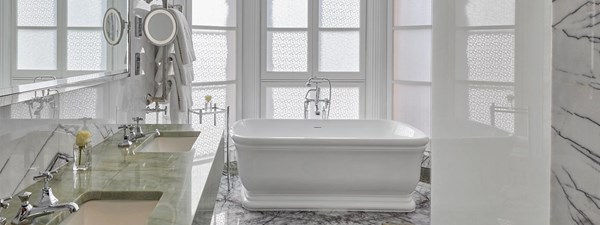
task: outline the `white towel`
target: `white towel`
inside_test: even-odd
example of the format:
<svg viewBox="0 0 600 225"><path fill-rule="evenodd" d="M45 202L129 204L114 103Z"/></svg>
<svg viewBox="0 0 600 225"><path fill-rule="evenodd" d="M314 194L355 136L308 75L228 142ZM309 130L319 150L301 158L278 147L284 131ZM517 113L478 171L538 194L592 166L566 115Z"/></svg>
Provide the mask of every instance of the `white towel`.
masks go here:
<svg viewBox="0 0 600 225"><path fill-rule="evenodd" d="M191 64L196 58L193 46L192 37L192 30L187 21L183 13L175 9L169 9L173 14L175 18L178 32L176 36L175 43L175 50L177 58L181 65Z"/></svg>

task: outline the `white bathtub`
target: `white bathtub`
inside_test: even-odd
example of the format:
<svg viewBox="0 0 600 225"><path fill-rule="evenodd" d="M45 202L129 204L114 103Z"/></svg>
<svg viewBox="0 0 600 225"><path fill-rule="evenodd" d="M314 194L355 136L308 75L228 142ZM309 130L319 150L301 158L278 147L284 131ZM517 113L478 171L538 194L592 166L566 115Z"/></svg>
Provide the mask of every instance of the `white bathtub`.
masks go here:
<svg viewBox="0 0 600 225"><path fill-rule="evenodd" d="M237 121L232 128L232 138L237 149L239 174L242 184L243 206L250 210L355 210L382 211L414 211L415 203L410 194L415 190L420 176L420 166L424 150L429 139L424 133L409 125L393 121L377 120L284 120L250 119Z"/></svg>

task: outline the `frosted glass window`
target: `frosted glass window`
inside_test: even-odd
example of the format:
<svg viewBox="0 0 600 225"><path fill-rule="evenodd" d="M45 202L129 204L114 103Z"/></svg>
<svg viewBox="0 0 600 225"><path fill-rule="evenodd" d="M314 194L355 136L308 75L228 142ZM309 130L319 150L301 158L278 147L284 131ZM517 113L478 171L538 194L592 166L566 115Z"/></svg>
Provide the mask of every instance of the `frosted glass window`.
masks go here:
<svg viewBox="0 0 600 225"><path fill-rule="evenodd" d="M107 9L107 5L106 0L68 0L68 26L73 27L102 27L103 18L105 13Z"/></svg>
<svg viewBox="0 0 600 225"><path fill-rule="evenodd" d="M432 15L431 16L432 7L431 0L394 0L394 26L403 26L426 25L431 25L431 21Z"/></svg>
<svg viewBox="0 0 600 225"><path fill-rule="evenodd" d="M393 62L394 80L423 81L431 81L431 59L432 61L431 33L431 29L426 29L416 30L411 29L407 30L400 30L394 31L394 49Z"/></svg>
<svg viewBox="0 0 600 225"><path fill-rule="evenodd" d="M57 26L57 0L17 0L17 26Z"/></svg>
<svg viewBox="0 0 600 225"><path fill-rule="evenodd" d="M460 26L481 26L504 25L515 25L515 0L456 0L456 24Z"/></svg>
<svg viewBox="0 0 600 225"><path fill-rule="evenodd" d="M360 28L360 0L321 0L319 10L319 23L320 27L325 28Z"/></svg>
<svg viewBox="0 0 600 225"><path fill-rule="evenodd" d="M515 40L514 31L468 31L466 39L466 59L468 79L474 81L514 82Z"/></svg>
<svg viewBox="0 0 600 225"><path fill-rule="evenodd" d="M514 98L514 88L510 87L490 86L477 86L473 85L468 88L469 121L470 120L489 125L492 125L491 116L492 112L490 108L493 102L498 106L511 107L513 102L509 101ZM515 121L514 114L510 113L495 113L495 126L509 132L514 132L514 125Z"/></svg>
<svg viewBox="0 0 600 225"><path fill-rule="evenodd" d="M193 30L193 37L192 37L197 60L193 63L194 75L194 82L206 82L232 80L235 79L236 67L236 53L235 55L236 44L235 31L203 30Z"/></svg>
<svg viewBox="0 0 600 225"><path fill-rule="evenodd" d="M272 28L306 28L308 23L308 0L267 0L267 27Z"/></svg>
<svg viewBox="0 0 600 225"><path fill-rule="evenodd" d="M236 0L192 0L192 25L217 26L227 26L231 27L236 26Z"/></svg>
<svg viewBox="0 0 600 225"><path fill-rule="evenodd" d="M319 71L324 72L360 72L360 37L358 31L323 31L319 33Z"/></svg>
<svg viewBox="0 0 600 225"><path fill-rule="evenodd" d="M102 31L100 30L94 30L90 31L86 30L71 30L67 32L67 69L72 70L91 71L106 70L106 63L107 59L106 46Z"/></svg>
<svg viewBox="0 0 600 225"><path fill-rule="evenodd" d="M269 31L267 34L267 71L280 72L307 72L308 54L307 32L283 32Z"/></svg>
<svg viewBox="0 0 600 225"><path fill-rule="evenodd" d="M266 102L267 106L267 118L282 119L304 119L304 97L308 88L304 87L272 87L267 89L267 98ZM360 119L360 88L356 87L333 87L332 100L329 119ZM324 88L322 95L328 97L329 94L328 89ZM315 109L311 104L310 109Z"/></svg>
<svg viewBox="0 0 600 225"><path fill-rule="evenodd" d="M57 31L53 30L41 30L19 29L17 35L18 39L17 48L17 69L22 70L57 70Z"/></svg>
<svg viewBox="0 0 600 225"><path fill-rule="evenodd" d="M402 122L412 125L429 135L431 134L431 86L418 86L412 85L394 84L393 91L394 95L393 112L393 119Z"/></svg>
<svg viewBox="0 0 600 225"><path fill-rule="evenodd" d="M60 95L60 119L77 119L85 117L97 118L98 110L98 101L97 103L99 97L97 88L86 88L80 90L62 93Z"/></svg>

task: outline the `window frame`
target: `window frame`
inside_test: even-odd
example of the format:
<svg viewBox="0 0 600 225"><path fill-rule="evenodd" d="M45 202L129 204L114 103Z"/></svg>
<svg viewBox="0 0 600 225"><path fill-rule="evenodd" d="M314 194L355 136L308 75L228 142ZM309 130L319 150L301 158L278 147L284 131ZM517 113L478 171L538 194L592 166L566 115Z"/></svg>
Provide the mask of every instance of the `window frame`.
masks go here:
<svg viewBox="0 0 600 225"><path fill-rule="evenodd" d="M307 28L267 28L267 22L268 0L260 0L261 8L260 19L261 23L260 40L261 47L260 50L260 79L269 81L278 80L301 80L306 79L312 76L323 77L334 80L364 80L366 77L366 19L367 7L366 0L360 0L360 28L321 28L319 25L320 1L307 0L308 7L307 24ZM319 72L319 35L321 31L359 31L359 72L348 72L344 71L338 72ZM267 31L307 31L307 72L289 72L267 71Z"/></svg>
<svg viewBox="0 0 600 225"><path fill-rule="evenodd" d="M57 78L63 78L92 73L96 73L106 71L113 67L114 57L114 49L106 45L106 64L104 70L68 70L68 54L67 56L68 48L68 31L102 31L102 26L95 27L89 26L68 26L68 0L57 0L56 4L57 14L57 18L56 25L52 26L18 26L17 13L18 1L10 1L10 9L14 12L10 17L11 21L8 29L10 34L10 39L14 40L14 44L10 47L10 55L12 59L10 62L10 82L14 84L23 82L28 83L32 83L34 78L41 75L51 75ZM56 44L57 48L56 55L56 70L44 70L18 69L18 30L56 30ZM105 0L107 10L114 2L110 0Z"/></svg>

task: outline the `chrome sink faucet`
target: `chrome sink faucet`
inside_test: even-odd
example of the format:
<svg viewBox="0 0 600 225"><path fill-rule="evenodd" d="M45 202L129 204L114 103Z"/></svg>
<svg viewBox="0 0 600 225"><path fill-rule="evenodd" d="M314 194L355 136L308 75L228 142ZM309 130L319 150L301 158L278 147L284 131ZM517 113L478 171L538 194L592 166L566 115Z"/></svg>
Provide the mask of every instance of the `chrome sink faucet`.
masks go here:
<svg viewBox="0 0 600 225"><path fill-rule="evenodd" d="M79 210L79 206L75 203L72 202L60 204L57 198L52 194L52 189L48 187L48 181L52 179L54 174L56 174L56 171L46 171L39 175L34 177L34 180L44 180L44 186L42 189L42 194L38 203L36 206L31 205L29 202L32 192L25 192L18 196L21 201L21 207L17 214L11 222L14 225L18 225L31 224L35 218L51 214L58 211L67 211L67 210L71 213L75 212Z"/></svg>
<svg viewBox="0 0 600 225"><path fill-rule="evenodd" d="M123 129L124 132L123 141L118 144L118 147L129 147L133 144L131 140L135 138L134 127L131 125L122 125L117 128L122 129ZM130 131L129 136L128 134L128 130Z"/></svg>
<svg viewBox="0 0 600 225"><path fill-rule="evenodd" d="M5 209L9 207L9 205L8 200L9 202L12 198L10 197L6 197L8 198L0 199L0 211L2 211L2 209ZM0 225L6 225L7 219L3 217L0 217Z"/></svg>
<svg viewBox="0 0 600 225"><path fill-rule="evenodd" d="M329 113L332 93L331 82L328 78L315 77L311 77L306 84L307 87L315 87L308 90L305 95L304 108L304 118L307 119L309 118L309 107L311 103L314 103L315 110L314 111L314 115L321 116L321 119L329 119ZM321 90L320 83L324 83L322 82L327 82L329 87L329 98L321 98ZM309 95L314 91L314 98L310 98Z"/></svg>
<svg viewBox="0 0 600 225"><path fill-rule="evenodd" d="M131 119L135 122L136 122L134 139L140 138L145 136L144 132L143 131L140 126L139 122L144 120L143 118L139 117L134 117Z"/></svg>
<svg viewBox="0 0 600 225"><path fill-rule="evenodd" d="M156 129L153 131L148 133L144 133L141 128L139 124L139 121L143 121L143 118L139 117L136 117L132 118L136 123L133 141L136 141L137 139L142 138L148 136L152 134L157 134L155 135L160 136L161 135L158 129Z"/></svg>

